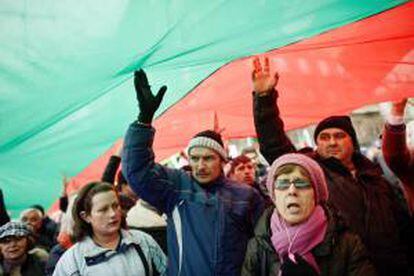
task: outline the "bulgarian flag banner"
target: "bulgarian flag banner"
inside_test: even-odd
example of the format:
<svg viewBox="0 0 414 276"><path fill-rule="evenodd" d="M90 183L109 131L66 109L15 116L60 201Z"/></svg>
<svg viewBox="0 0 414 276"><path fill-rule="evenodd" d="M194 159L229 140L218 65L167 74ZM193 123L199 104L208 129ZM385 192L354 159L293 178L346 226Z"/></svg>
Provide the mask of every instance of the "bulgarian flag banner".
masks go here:
<svg viewBox="0 0 414 276"><path fill-rule="evenodd" d="M226 139L255 136L252 113L251 56L268 57L272 68L280 73L278 88L280 95L279 105L287 129L302 127L334 114L344 114L364 105L414 96L414 5L412 1L392 0L236 1L130 1L126 0L90 1L53 1L49 0L29 1L3 1L0 7L0 106L0 187L3 191L8 209L15 218L22 209L34 204L41 204L48 208L60 195L62 174L76 176L71 184L70 190L75 190L89 181L99 179L109 157L138 112L132 80L134 70L144 68L155 91L163 84L169 87L153 124L157 131L154 149L158 160L162 160L183 149L191 136L201 130L214 127L218 117Z"/></svg>

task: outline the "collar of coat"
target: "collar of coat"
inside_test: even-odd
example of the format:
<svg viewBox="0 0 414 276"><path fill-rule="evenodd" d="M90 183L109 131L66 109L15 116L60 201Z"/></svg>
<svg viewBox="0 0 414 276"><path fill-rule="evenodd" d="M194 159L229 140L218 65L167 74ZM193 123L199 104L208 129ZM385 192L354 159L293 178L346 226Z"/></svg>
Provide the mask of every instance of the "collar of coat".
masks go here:
<svg viewBox="0 0 414 276"><path fill-rule="evenodd" d="M101 258L108 258L120 252L124 251L132 245L139 245L141 242L141 235L134 235L129 231L121 229L121 239L119 244L115 250L104 248L96 244L91 237L87 236L79 245L82 253L85 258L94 258L92 259Z"/></svg>
<svg viewBox="0 0 414 276"><path fill-rule="evenodd" d="M381 168L366 157L360 153L355 153L352 159L357 172L357 177L361 177L363 178L368 177L368 178L372 177L376 177L383 174ZM323 158L315 152L312 152L309 156L313 158L324 167L330 170L334 171L343 175L352 176L349 170L337 159L333 157Z"/></svg>
<svg viewBox="0 0 414 276"><path fill-rule="evenodd" d="M328 222L328 226L327 230L326 235L323 241L312 250L313 256L327 256L331 254L335 245L337 239L340 234L348 228L342 218L329 206L325 205L323 207L327 216ZM264 211L261 217L258 221L255 228L255 235L258 239L258 242L262 244L266 249L275 253L277 261L279 257L272 245L271 238L270 218L274 210L274 206L271 206Z"/></svg>

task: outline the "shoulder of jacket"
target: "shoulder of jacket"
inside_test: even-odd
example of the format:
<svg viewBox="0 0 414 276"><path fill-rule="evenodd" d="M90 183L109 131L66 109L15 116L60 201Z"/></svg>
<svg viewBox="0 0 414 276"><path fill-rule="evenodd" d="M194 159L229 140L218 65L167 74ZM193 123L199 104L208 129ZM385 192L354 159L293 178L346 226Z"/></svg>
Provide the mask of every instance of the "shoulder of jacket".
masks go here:
<svg viewBox="0 0 414 276"><path fill-rule="evenodd" d="M76 275L78 271L79 273L80 262L83 258L83 254L82 254L78 243L76 243L63 254L56 265L56 269L54 270L58 272L57 276L58 275Z"/></svg>

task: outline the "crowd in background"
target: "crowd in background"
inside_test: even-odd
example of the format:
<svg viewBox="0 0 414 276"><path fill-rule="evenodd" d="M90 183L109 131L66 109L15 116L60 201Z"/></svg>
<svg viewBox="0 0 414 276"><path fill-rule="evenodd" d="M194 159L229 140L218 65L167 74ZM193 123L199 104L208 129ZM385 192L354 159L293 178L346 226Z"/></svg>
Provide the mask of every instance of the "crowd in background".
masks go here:
<svg viewBox="0 0 414 276"><path fill-rule="evenodd" d="M167 89L164 85L154 96L143 70L135 72L134 83L140 109L138 118L129 128L124 142L110 158L101 179L85 185L70 196L67 192L68 179L63 179L63 194L59 201L60 217L55 221L48 216L42 206L32 205L22 212L19 219L10 221L0 189L0 275L138 275L411 275L414 262L414 234L412 213L414 209L414 151L408 145L404 115L408 99L394 103L385 120L381 145L370 160L362 154L352 122L348 116L331 116L318 123L314 135L316 148L296 149L286 134L277 103L283 92L276 89L279 75L272 73L268 59L263 62L256 58L253 62L253 110L260 151L250 147L242 150L239 156L230 159L219 133L213 130L201 131L190 140L186 152L181 154L180 168L172 168L155 163L152 147L155 131L151 123ZM260 162L261 154L268 162Z"/></svg>

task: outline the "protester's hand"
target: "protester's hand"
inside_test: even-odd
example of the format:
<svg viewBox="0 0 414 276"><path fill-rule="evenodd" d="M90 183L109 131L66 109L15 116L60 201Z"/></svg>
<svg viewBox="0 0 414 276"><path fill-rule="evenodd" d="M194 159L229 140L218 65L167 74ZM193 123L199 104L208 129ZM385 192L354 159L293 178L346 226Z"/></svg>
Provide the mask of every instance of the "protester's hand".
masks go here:
<svg viewBox="0 0 414 276"><path fill-rule="evenodd" d="M167 87L163 86L159 89L158 93L154 96L151 91L151 89L145 73L142 69L138 71L135 71L134 78L134 83L138 102L140 111L138 118L138 121L142 123L149 124L151 123L154 115L160 104L167 89Z"/></svg>
<svg viewBox="0 0 414 276"><path fill-rule="evenodd" d="M404 112L407 102L408 99L406 98L401 99L403 100L397 101L392 103L391 114L391 115L396 116L402 117L404 116Z"/></svg>
<svg viewBox="0 0 414 276"><path fill-rule="evenodd" d="M70 178L69 178L65 175L63 175L62 178L62 197L67 197L68 195L68 191L67 191L69 184L71 180Z"/></svg>
<svg viewBox="0 0 414 276"><path fill-rule="evenodd" d="M123 146L123 141L119 141L121 142L117 142L117 145L116 143L115 148L114 155L118 157L121 157Z"/></svg>
<svg viewBox="0 0 414 276"><path fill-rule="evenodd" d="M264 67L262 67L260 60L257 56L253 59L252 66L253 64L252 79L253 83L254 91L260 95L260 94L264 94L276 88L279 79L279 75L277 72L273 75L271 75L270 70L269 60L266 56L264 62Z"/></svg>

